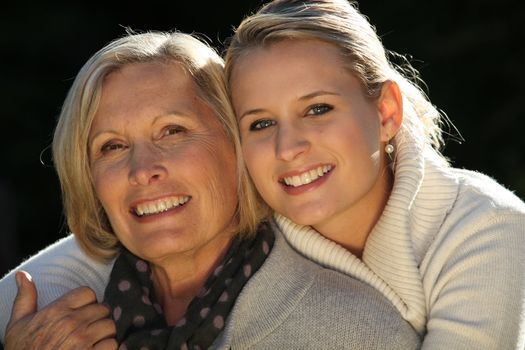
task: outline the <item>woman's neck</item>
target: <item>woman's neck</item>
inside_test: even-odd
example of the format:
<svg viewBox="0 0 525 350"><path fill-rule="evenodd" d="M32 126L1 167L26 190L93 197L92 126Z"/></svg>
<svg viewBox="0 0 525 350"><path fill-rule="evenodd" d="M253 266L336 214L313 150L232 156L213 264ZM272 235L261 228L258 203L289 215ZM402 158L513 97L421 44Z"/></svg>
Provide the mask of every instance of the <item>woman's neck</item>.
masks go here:
<svg viewBox="0 0 525 350"><path fill-rule="evenodd" d="M313 228L325 237L341 245L360 259L361 259L368 236L380 218L385 207L393 187L393 174L385 168L385 170L369 193L358 202L349 210L342 213L316 225Z"/></svg>
<svg viewBox="0 0 525 350"><path fill-rule="evenodd" d="M156 297L162 307L168 325L175 325L184 315L188 306L194 297L198 295L207 279L219 264L230 245L233 238L233 234L223 234L199 249L194 251L178 254L162 260L160 263L150 264L153 272L153 283L155 290Z"/></svg>

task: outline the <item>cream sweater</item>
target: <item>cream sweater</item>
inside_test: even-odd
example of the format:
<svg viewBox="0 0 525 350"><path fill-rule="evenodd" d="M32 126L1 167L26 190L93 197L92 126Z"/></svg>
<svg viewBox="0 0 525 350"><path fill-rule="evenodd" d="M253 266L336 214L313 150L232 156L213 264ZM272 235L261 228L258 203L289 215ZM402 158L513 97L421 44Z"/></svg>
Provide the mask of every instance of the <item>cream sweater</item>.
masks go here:
<svg viewBox="0 0 525 350"><path fill-rule="evenodd" d="M310 259L322 265L355 277L373 286L392 302L402 315L424 338L423 349L525 349L525 205L520 199L487 176L474 172L445 167L429 152L421 152L408 143L398 149L394 189L383 213L368 239L361 260L336 243L325 238L310 227L296 225L285 217L276 214L276 220L290 245Z"/></svg>

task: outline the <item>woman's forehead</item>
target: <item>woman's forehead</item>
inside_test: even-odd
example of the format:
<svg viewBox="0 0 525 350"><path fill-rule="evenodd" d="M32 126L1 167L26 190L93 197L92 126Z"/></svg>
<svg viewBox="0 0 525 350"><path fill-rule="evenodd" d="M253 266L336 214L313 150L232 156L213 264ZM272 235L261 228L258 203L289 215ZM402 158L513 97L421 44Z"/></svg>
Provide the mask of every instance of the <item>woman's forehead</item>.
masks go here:
<svg viewBox="0 0 525 350"><path fill-rule="evenodd" d="M191 75L177 63L140 63L127 65L107 76L102 87L101 96L91 129L97 129L102 125L115 122L122 123L128 123L134 120L136 124L145 119L157 118L167 115L175 115L187 118L192 118L197 122L209 124L212 119L218 119L206 102L200 96Z"/></svg>

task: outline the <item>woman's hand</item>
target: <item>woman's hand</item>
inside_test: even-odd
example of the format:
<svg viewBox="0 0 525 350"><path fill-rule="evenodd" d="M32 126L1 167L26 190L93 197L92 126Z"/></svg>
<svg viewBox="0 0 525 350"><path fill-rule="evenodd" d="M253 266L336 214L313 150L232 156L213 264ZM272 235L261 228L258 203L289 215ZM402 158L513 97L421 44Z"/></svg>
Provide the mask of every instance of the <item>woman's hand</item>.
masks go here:
<svg viewBox="0 0 525 350"><path fill-rule="evenodd" d="M102 350L117 349L117 342L113 337L115 333L115 324L109 317L110 310L105 306L97 303L96 296L92 290L86 287L76 288L37 312L37 290L28 273L19 271L16 275L18 291L13 307L10 320L6 328L5 343L5 350L48 349L98 349Z"/></svg>

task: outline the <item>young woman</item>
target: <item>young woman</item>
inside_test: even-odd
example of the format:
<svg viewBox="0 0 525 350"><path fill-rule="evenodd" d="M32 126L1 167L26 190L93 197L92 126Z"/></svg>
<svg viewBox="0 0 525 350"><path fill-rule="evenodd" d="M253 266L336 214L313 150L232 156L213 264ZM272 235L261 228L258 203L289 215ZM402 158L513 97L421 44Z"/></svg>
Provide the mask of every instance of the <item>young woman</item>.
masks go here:
<svg viewBox="0 0 525 350"><path fill-rule="evenodd" d="M420 90L389 62L387 53L370 23L347 0L321 0L315 1L275 0L242 22L230 42L226 55L226 72L233 104L238 120L245 163L259 194L275 212L278 225L292 246L317 263L358 278L373 286L389 299L424 339L422 348L451 349L522 349L525 345L525 259L522 252L525 246L525 205L520 199L488 177L478 173L451 167L439 151L441 141L440 114Z"/></svg>

